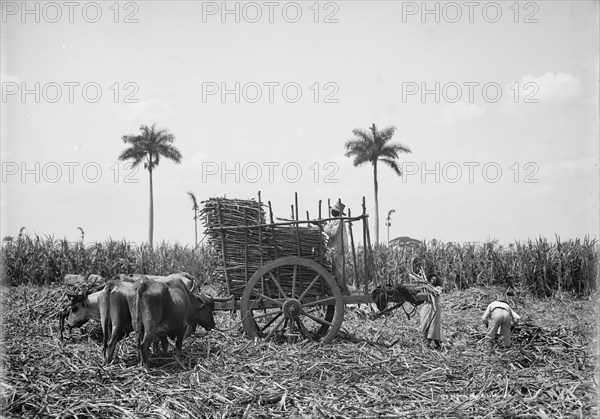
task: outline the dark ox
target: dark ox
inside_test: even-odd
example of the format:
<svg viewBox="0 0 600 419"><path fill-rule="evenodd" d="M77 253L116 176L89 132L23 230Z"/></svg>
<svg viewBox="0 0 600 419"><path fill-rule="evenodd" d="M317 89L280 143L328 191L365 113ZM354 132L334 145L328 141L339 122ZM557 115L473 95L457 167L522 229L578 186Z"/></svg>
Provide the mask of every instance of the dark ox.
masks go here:
<svg viewBox="0 0 600 419"><path fill-rule="evenodd" d="M194 296L184 285L182 281L178 279L165 283L143 279L135 284L136 292L136 303L135 308L136 318L137 346L141 364L147 365L149 345L156 336L167 336L176 341L175 345L177 352L181 352L183 341L188 335L190 330L198 324L208 331L216 327L213 314L215 301L223 301L227 299L215 299L205 296Z"/></svg>
<svg viewBox="0 0 600 419"><path fill-rule="evenodd" d="M108 281L101 293L99 300L100 306L99 308L103 334L103 355L107 364L112 362L117 343L134 328L133 324L136 295L136 283L143 280L148 280L150 276L140 275L128 275L120 274L118 278ZM158 283L169 284L173 282L180 284L189 292L195 288L194 281L190 279L188 274L173 274L166 277L156 276L151 276L152 280ZM162 351L166 352L168 348L167 335L159 336L161 343ZM196 327L196 323L190 323L189 334L193 333ZM158 341L155 341L155 351L158 350Z"/></svg>
<svg viewBox="0 0 600 419"><path fill-rule="evenodd" d="M128 301L128 297L132 299L134 305L135 292L133 289L134 282L132 281L109 281L103 290L88 295L84 294L68 294L72 299L71 306L61 313L61 337L62 335L62 318L67 317L67 326L71 329L75 327L81 327L90 320L94 320L99 321L102 325L102 311L105 310L106 293L105 295L106 288L110 283L111 299L113 300L112 309L114 313L112 317L118 320L114 323L109 323L108 328L115 326L112 335L112 344L109 353L109 363L112 358L116 343L129 334L133 329ZM103 354L106 359L106 343L107 335L103 325ZM166 351L168 347L168 342L165 336L161 341L163 350ZM119 287L113 287L113 282L119 282Z"/></svg>
<svg viewBox="0 0 600 419"><path fill-rule="evenodd" d="M70 328L80 327L90 320L95 320L100 321L100 311L98 303L102 290L89 294L78 294L66 293L71 299L70 310L61 312L61 322L66 316L67 320L67 326ZM192 292L195 288L195 284L192 276L186 273L176 273L165 277L157 276L152 276L149 278L159 281L169 281L175 278L180 278ZM115 277L125 282L133 283L145 276L138 274L127 275L120 274ZM85 280L82 275L69 275L65 276L79 277ZM90 275L89 279L98 275ZM94 279L98 282L98 278Z"/></svg>
<svg viewBox="0 0 600 419"><path fill-rule="evenodd" d="M133 329L132 321L135 304L136 292L134 288L135 282L131 281L111 280L106 283L99 298L99 309L103 335L103 355L107 364L112 361L114 353L117 343ZM165 336L161 341L163 351L167 350L169 344Z"/></svg>
<svg viewBox="0 0 600 419"><path fill-rule="evenodd" d="M124 337L133 330L130 311L129 299L133 307L135 295L133 289L134 282L145 276L137 274L129 275L120 274L116 277L123 279L117 288L112 282L110 294L112 303L111 309L114 313L110 318L115 320L105 324L110 330L110 336L106 332L103 324L103 354L107 363L111 362L116 344ZM61 339L64 326L64 319L67 319L66 324L69 330L76 327L81 327L90 320L95 320L101 322L101 297L106 289L105 285L105 289L89 294L76 294L66 293L71 299L71 306L59 314L59 325L61 332ZM177 273L165 277L157 276L151 276L156 281L168 282L175 279L179 279L191 290L196 289L193 277L186 273ZM168 341L165 336L161 341L162 350L166 352L168 348ZM190 333L196 332L194 326ZM158 350L158 341L154 349ZM97 282L99 278L94 278Z"/></svg>

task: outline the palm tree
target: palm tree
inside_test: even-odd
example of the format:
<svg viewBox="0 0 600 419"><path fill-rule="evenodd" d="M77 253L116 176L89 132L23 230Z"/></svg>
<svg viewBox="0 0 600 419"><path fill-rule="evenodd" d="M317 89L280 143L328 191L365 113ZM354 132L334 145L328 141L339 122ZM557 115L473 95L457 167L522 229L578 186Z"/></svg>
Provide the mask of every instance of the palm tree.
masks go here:
<svg viewBox="0 0 600 419"><path fill-rule="evenodd" d="M195 227L195 247L199 246L198 245L197 234L197 223L199 207L197 203L197 200L195 196L192 192L187 192L188 195L192 201L193 204L192 209L194 212L194 218L193 216Z"/></svg>
<svg viewBox="0 0 600 419"><path fill-rule="evenodd" d="M354 157L353 165L357 167L365 163L369 162L373 165L374 185L375 213L375 243L379 243L379 216L378 193L377 165L379 161L389 166L401 177L402 173L396 162L399 153L409 153L412 151L407 147L397 143L389 143L397 128L392 126L379 131L373 123L369 130L355 129L353 131L355 138L348 140L345 144L347 157Z"/></svg>
<svg viewBox="0 0 600 419"><path fill-rule="evenodd" d="M82 244L84 242L84 238L85 234L83 229L81 227L77 227L77 228L81 233L81 240Z"/></svg>
<svg viewBox="0 0 600 419"><path fill-rule="evenodd" d="M390 210L389 211L386 219L387 233L387 242L389 246L389 229L391 225L391 215L396 212L395 211L394 209Z"/></svg>
<svg viewBox="0 0 600 419"><path fill-rule="evenodd" d="M149 192L150 196L149 211L149 244L151 249L153 246L153 221L154 217L153 204L153 171L158 165L161 157L172 160L176 163L180 163L182 158L180 151L172 145L175 137L165 129L161 129L157 130L154 123L151 127L144 125L140 126L140 135L131 134L122 136L123 141L131 146L122 151L119 157L121 161L132 160L132 167L136 167L142 162L144 162L144 168L148 170L149 174Z"/></svg>

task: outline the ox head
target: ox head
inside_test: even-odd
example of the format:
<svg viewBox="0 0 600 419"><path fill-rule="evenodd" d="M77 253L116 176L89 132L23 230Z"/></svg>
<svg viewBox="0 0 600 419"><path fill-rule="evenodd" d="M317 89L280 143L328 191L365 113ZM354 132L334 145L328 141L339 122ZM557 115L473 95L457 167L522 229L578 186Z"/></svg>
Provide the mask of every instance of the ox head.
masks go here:
<svg viewBox="0 0 600 419"><path fill-rule="evenodd" d="M86 302L88 294L84 292L85 293L78 293L76 294L67 292L67 296L71 298L71 303L68 314L66 323L69 328L80 327L84 325L89 319L88 312L88 305Z"/></svg>
<svg viewBox="0 0 600 419"><path fill-rule="evenodd" d="M199 304L198 306L192 315L190 323L190 328L188 331L188 335L194 332L196 325L202 326L205 330L209 331L215 328L214 311L215 302L222 302L230 300L234 297L233 296L226 298L218 298L212 297L206 294L201 294L195 297Z"/></svg>
<svg viewBox="0 0 600 419"><path fill-rule="evenodd" d="M191 319L192 325L192 330L190 330L191 334L195 330L195 326L199 324L201 326L206 330L209 331L215 328L214 313L214 299L206 294L201 294L195 297L199 304L193 314Z"/></svg>

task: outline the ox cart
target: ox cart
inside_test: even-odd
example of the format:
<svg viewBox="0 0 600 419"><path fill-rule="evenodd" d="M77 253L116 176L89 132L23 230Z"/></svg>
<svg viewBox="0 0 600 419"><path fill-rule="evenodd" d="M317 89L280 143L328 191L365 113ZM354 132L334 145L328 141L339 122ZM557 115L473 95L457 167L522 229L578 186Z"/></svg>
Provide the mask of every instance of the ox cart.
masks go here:
<svg viewBox="0 0 600 419"><path fill-rule="evenodd" d="M418 286L386 286L381 284L370 293L368 287L377 284L374 274L373 259L364 197L362 204L362 214L352 217L350 209L347 216L321 218L321 202L319 202L318 218L312 220L307 211L306 220L299 220L297 194L290 219L274 219L270 203L263 205L259 192L257 200L242 200L214 198L204 202L202 213L209 244L217 254L218 264L217 275L231 301L215 304L215 310L239 310L246 335L251 338L279 341L295 341L303 339L327 343L332 341L343 323L345 305L375 303L380 310L384 310L389 302L395 302L397 308L406 301L416 305L424 301L430 288L423 283ZM356 286L357 293L344 295L334 276L323 225L330 221L341 219L347 227L349 240L341 274ZM359 226L363 244L357 251L353 227ZM265 209L268 208L269 218L268 222Z"/></svg>

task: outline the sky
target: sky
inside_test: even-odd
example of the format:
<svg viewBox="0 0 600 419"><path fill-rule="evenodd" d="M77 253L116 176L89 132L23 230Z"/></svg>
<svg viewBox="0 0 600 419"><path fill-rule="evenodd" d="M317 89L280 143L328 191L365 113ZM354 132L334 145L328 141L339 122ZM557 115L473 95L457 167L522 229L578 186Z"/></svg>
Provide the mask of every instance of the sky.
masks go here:
<svg viewBox="0 0 600 419"><path fill-rule="evenodd" d="M194 245L194 222L189 190L201 201L214 197L249 199L258 197L271 204L276 217L288 218L297 192L301 217L318 217L320 200L325 215L328 201L342 200L355 216L361 213L364 196L373 239L375 214L372 165L354 166L344 147L355 129L397 127L392 140L412 150L397 157L402 177L384 165L378 165L380 242L399 236L458 243L494 240L504 243L540 238L599 238L599 3L595 1L463 2L340 1L330 2L236 2L150 1L128 2L2 2L1 41L1 236L17 236L23 226L26 233L78 241L82 227L87 242L121 238L139 243L148 240L149 173L117 159L126 146L121 136L138 133L142 124L168 129L183 157L180 165L164 159L154 173L154 240ZM391 210L389 231L384 223Z"/></svg>

